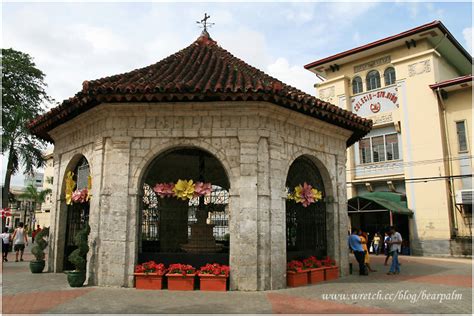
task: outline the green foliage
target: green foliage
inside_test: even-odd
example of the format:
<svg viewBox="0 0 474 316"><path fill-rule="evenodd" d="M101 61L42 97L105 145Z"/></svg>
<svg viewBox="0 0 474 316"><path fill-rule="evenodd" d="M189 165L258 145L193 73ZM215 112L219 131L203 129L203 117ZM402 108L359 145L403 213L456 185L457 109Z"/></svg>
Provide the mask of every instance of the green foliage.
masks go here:
<svg viewBox="0 0 474 316"><path fill-rule="evenodd" d="M78 232L74 238L75 244L78 248L69 255L68 260L76 267L75 271L86 271L86 257L89 250L88 241L88 236L90 232L90 228L89 224L86 224L86 227Z"/></svg>
<svg viewBox="0 0 474 316"><path fill-rule="evenodd" d="M47 195L51 193L52 191L51 189L47 189L39 191L38 191L37 187L32 184L31 184L26 187L26 191L20 195L19 194L19 198L28 200L33 201L38 204L44 203Z"/></svg>
<svg viewBox="0 0 474 316"><path fill-rule="evenodd" d="M45 143L41 140L31 135L27 127L27 123L42 113L44 109L43 102L48 102L52 101L45 91L46 85L44 82L45 74L37 68L30 55L11 49L2 49L1 58L2 68L2 123L1 127L2 139L2 145L1 154L8 152L7 166L5 176L2 207L6 207L10 185L11 176L18 172L20 165L24 167L25 172L32 174L35 168L39 168L43 166L44 162L41 150Z"/></svg>
<svg viewBox="0 0 474 316"><path fill-rule="evenodd" d="M35 236L35 241L31 251L35 257L37 262L38 261L44 260L45 256L44 251L49 243L44 240L44 236L45 237L49 235L49 227L47 227L43 229Z"/></svg>

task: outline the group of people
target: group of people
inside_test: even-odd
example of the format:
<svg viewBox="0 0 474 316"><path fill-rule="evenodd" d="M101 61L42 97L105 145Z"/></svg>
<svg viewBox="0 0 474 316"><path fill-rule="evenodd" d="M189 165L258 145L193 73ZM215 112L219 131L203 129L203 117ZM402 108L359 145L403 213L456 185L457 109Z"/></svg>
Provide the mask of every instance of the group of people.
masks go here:
<svg viewBox="0 0 474 316"><path fill-rule="evenodd" d="M368 244L369 240L367 234L360 229L354 228L349 238L349 248L353 253L359 265L359 275L368 275L369 272L376 272L376 270L372 269L370 265L370 260ZM386 256L384 265L387 265L388 258L392 257L392 263L388 275L399 274L400 272L400 264L398 258L398 256L401 251L402 238L399 232L396 231L395 227L391 226L385 234L384 245ZM378 254L380 249L381 237L376 233L373 240L373 249L376 254Z"/></svg>
<svg viewBox="0 0 474 316"><path fill-rule="evenodd" d="M13 249L16 254L16 262L23 261L23 257L25 246L28 246L28 233L24 227L24 223L20 222L15 230L10 235L8 227L5 227L0 235L0 239L2 240L2 262L8 262L8 254L10 250L10 244L13 243ZM32 232L32 243L36 235L42 230L40 226L41 225L37 225L37 229Z"/></svg>

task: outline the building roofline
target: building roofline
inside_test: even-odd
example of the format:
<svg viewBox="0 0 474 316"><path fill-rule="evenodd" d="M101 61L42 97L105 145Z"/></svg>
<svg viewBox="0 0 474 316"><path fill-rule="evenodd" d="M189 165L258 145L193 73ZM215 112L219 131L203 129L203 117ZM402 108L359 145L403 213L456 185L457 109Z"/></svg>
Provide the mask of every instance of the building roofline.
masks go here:
<svg viewBox="0 0 474 316"><path fill-rule="evenodd" d="M435 28L439 28L447 37L460 52L472 63L472 57L466 50L455 38L444 25L441 21L435 20L435 21L419 26L401 33L378 40L334 55L312 62L304 66L305 69L309 69L326 63L364 51L401 39L427 30Z"/></svg>
<svg viewBox="0 0 474 316"><path fill-rule="evenodd" d="M470 73L470 75L463 76L444 81L429 85L430 88L434 90L435 89L440 88L444 88L450 86L464 83L473 81L473 77Z"/></svg>

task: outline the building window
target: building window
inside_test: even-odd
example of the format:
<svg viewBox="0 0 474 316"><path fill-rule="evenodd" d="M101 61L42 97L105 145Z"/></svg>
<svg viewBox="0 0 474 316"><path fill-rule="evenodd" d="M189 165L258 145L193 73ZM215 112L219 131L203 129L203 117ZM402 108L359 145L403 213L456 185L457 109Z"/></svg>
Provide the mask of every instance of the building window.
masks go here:
<svg viewBox="0 0 474 316"><path fill-rule="evenodd" d="M376 89L381 87L380 76L379 72L375 70L373 70L368 73L366 78L367 84L367 89L368 91Z"/></svg>
<svg viewBox="0 0 474 316"><path fill-rule="evenodd" d="M363 87L362 80L358 75L357 77L353 78L352 85L352 90L353 94L357 94L363 92Z"/></svg>
<svg viewBox="0 0 474 316"><path fill-rule="evenodd" d="M369 163L373 160L371 160L370 146L370 138L365 138L367 139L362 139L359 143L359 149L360 159L361 163Z"/></svg>
<svg viewBox="0 0 474 316"><path fill-rule="evenodd" d="M386 69L384 73L385 83L386 86L390 85L395 84L396 79L395 70L393 67L390 67Z"/></svg>
<svg viewBox="0 0 474 316"><path fill-rule="evenodd" d="M456 128L458 140L459 152L464 152L468 150L467 145L466 129L465 125L465 121L459 121L457 122L456 123Z"/></svg>
<svg viewBox="0 0 474 316"><path fill-rule="evenodd" d="M372 137L372 148L373 162L378 162L385 161L384 142L384 136L378 136L376 137Z"/></svg>
<svg viewBox="0 0 474 316"><path fill-rule="evenodd" d="M398 139L398 135L394 133L371 137L363 139L359 142L359 151L360 163L363 164L374 162L380 162L387 161L396 160L400 159Z"/></svg>

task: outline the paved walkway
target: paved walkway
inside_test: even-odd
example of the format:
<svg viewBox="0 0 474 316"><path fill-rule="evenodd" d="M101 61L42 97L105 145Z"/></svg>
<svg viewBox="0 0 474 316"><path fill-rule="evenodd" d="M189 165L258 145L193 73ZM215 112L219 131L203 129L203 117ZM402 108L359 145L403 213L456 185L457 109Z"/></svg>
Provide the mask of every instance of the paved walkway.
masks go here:
<svg viewBox="0 0 474 316"><path fill-rule="evenodd" d="M196 291L192 292L149 291L126 288L116 288L86 287L75 289L68 287L65 273L53 273L31 274L27 262L14 262L14 254L9 253L10 261L3 264L2 275L3 314L20 313L62 313L66 314L79 313L241 313L428 313L457 313L472 314L472 283L471 260L463 259L442 259L415 257L401 257L402 274L394 276L386 276L387 267L383 267L383 256L372 257L372 266L379 271L367 276L354 275L334 281L306 287L262 292L235 292L217 293ZM26 253L25 260L31 260L31 255Z"/></svg>

